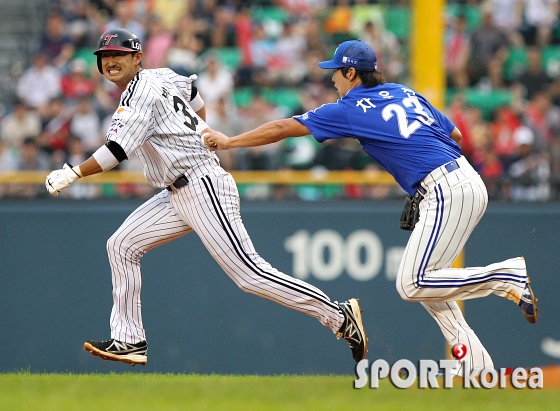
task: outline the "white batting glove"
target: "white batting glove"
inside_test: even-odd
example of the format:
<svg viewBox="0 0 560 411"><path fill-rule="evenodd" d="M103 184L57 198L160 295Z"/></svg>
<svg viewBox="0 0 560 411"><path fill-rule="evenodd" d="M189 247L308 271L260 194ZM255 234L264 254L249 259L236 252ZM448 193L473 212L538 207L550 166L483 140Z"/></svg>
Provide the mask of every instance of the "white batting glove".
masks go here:
<svg viewBox="0 0 560 411"><path fill-rule="evenodd" d="M65 163L62 169L57 170L53 171L47 176L46 181L46 187L49 193L54 196L57 196L60 191L76 181L81 177L78 172L74 170L72 166L66 163Z"/></svg>

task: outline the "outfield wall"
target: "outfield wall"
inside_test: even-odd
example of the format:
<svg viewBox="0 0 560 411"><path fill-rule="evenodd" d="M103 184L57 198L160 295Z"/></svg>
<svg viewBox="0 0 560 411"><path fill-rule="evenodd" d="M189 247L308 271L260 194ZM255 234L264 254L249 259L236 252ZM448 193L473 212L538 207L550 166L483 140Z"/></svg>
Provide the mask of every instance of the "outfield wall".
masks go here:
<svg viewBox="0 0 560 411"><path fill-rule="evenodd" d="M103 361L82 350L85 339L109 339L109 317L112 303L110 271L105 249L106 241L140 200L80 202L54 200L38 202L1 201L0 211L0 373L15 370L89 372L126 371L275 374L280 373L323 373L352 374L354 369L349 348L316 320L265 300L241 292L210 257L194 233L150 252L142 259L143 281L142 307L149 345L149 362L145 368ZM409 234L397 228L402 203L369 202L263 203L242 203L242 216L258 252L276 268L315 284L337 301L359 296L370 341L370 359L382 358L391 363L403 357L411 360L443 358L446 347L438 327L420 304L403 302L394 288L394 277ZM518 306L495 296L465 302L466 319L492 354L496 367L531 366L560 363L559 254L560 206L555 204L492 204L466 246L465 261L469 266L484 265L519 255L525 256L542 314L536 326L526 323Z"/></svg>

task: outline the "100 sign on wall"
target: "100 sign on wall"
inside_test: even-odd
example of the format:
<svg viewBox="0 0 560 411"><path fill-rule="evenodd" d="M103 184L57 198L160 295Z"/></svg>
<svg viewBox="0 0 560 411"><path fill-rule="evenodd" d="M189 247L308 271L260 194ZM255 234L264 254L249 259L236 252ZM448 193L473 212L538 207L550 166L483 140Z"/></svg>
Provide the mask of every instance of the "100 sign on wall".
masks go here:
<svg viewBox="0 0 560 411"><path fill-rule="evenodd" d="M349 277L357 281L370 281L380 273L385 258L385 274L387 279L394 280L404 251L404 247L389 247L385 253L382 241L376 233L370 230L362 229L353 231L345 238L335 230L323 229L312 234L306 230L299 230L284 240L284 248L293 255L292 273L295 278L306 279L311 275L321 281L331 281L336 279L346 272Z"/></svg>

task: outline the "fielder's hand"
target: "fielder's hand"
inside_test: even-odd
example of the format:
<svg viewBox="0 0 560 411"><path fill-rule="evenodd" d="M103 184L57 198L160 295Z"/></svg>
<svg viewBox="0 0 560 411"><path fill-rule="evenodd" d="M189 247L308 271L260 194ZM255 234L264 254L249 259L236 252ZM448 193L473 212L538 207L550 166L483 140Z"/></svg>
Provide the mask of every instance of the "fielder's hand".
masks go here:
<svg viewBox="0 0 560 411"><path fill-rule="evenodd" d="M202 130L201 139L202 139L202 143L212 151L221 150L228 150L228 142L229 138L222 133L211 129L207 128Z"/></svg>
<svg viewBox="0 0 560 411"><path fill-rule="evenodd" d="M57 170L53 171L47 176L46 181L46 187L49 193L54 196L57 196L60 191L76 181L81 177L74 169L70 164L65 163L62 169Z"/></svg>

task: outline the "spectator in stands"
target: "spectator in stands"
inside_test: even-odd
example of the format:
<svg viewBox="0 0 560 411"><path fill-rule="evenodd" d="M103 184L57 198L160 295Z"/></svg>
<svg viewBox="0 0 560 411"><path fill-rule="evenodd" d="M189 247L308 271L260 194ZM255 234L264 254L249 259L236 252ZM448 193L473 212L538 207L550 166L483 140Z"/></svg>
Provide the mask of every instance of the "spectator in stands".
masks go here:
<svg viewBox="0 0 560 411"><path fill-rule="evenodd" d="M91 95L95 92L96 85L94 81L88 77L88 72L89 68L87 62L79 57L71 61L69 65L69 72L62 77L61 84L63 96L71 103L79 97L85 95Z"/></svg>
<svg viewBox="0 0 560 411"><path fill-rule="evenodd" d="M77 2L74 18L67 22L67 32L72 42L77 49L82 48L89 48L96 47L99 38L99 34L102 30L100 26L99 10L95 3L91 0L82 0Z"/></svg>
<svg viewBox="0 0 560 411"><path fill-rule="evenodd" d="M100 121L99 117L93 108L91 102L91 98L88 94L80 97L74 113L70 121L70 132L72 136L80 139L80 145L86 154L91 154L96 150L104 143L104 138L102 141L100 138L101 133L100 128ZM81 161L75 164L81 164Z"/></svg>
<svg viewBox="0 0 560 411"><path fill-rule="evenodd" d="M242 6L238 12L235 21L236 47L240 50L241 58L240 67L246 67L251 64L250 46L253 30L253 22L250 8L247 6Z"/></svg>
<svg viewBox="0 0 560 411"><path fill-rule="evenodd" d="M302 18L301 24L302 23L305 30L306 43L308 48L308 51L319 52L325 56L331 51L327 48L330 44L330 37L322 29L319 19L307 17L308 18Z"/></svg>
<svg viewBox="0 0 560 411"><path fill-rule="evenodd" d="M264 82L268 81L268 76L267 72L269 67L273 66L273 62L277 55L276 43L272 39L268 37L263 25L258 24L254 30L254 36L250 44L251 62L251 66L255 68L256 71L264 72L265 78ZM261 85L269 85L267 84L258 84Z"/></svg>
<svg viewBox="0 0 560 411"><path fill-rule="evenodd" d="M39 53L34 56L33 61L33 65L24 72L17 85L17 95L25 104L34 109L37 109L41 115L43 115L47 105L51 99L61 94L61 75L59 70L48 63L48 60L45 54Z"/></svg>
<svg viewBox="0 0 560 411"><path fill-rule="evenodd" d="M503 61L497 58L490 60L487 69L487 75L481 78L478 85L479 89L488 91L493 90L505 90L508 84L504 78L504 68Z"/></svg>
<svg viewBox="0 0 560 411"><path fill-rule="evenodd" d="M467 30L467 20L465 15L461 14L456 17L451 19L445 35L445 62L447 74L447 84L452 87L466 88L470 84L466 70L470 49L470 36Z"/></svg>
<svg viewBox="0 0 560 411"><path fill-rule="evenodd" d="M282 144L279 142L274 144L258 147L244 148L237 151L237 170L277 170L281 162L281 153ZM249 131L258 126L267 122L278 119L283 118L283 113L267 101L257 92L250 105L246 110L240 111L241 122L242 126L241 132Z"/></svg>
<svg viewBox="0 0 560 411"><path fill-rule="evenodd" d="M40 47L41 52L46 54L49 63L58 68L63 70L74 54L75 50L75 47L71 39L66 32L66 23L62 15L57 13L52 13L47 19L45 31L42 37Z"/></svg>
<svg viewBox="0 0 560 411"><path fill-rule="evenodd" d="M558 191L560 187L560 139L557 134L550 144L548 146L547 151L550 155L551 173L551 181L555 183L555 191L558 196Z"/></svg>
<svg viewBox="0 0 560 411"><path fill-rule="evenodd" d="M350 0L340 0L336 2L336 4L330 11L330 13L324 21L324 29L332 38L333 43L339 43L348 39L352 36L351 32L352 12L350 5Z"/></svg>
<svg viewBox="0 0 560 411"><path fill-rule="evenodd" d="M521 34L523 35L526 45L532 45L547 46L551 41L553 28L558 24L559 8L559 0L524 0L524 9L525 23L521 29Z"/></svg>
<svg viewBox="0 0 560 411"><path fill-rule="evenodd" d="M511 107L502 107L496 110L494 121L491 123L490 128L492 139L492 145L489 150L496 154L501 162L506 168L513 161L513 157L517 154L517 150L518 144L514 137L514 133L517 128L521 126L521 121L512 109Z"/></svg>
<svg viewBox="0 0 560 411"><path fill-rule="evenodd" d="M41 120L39 115L34 111L27 108L23 101L17 100L13 106L13 112L4 117L0 124L0 136L5 146L9 149L20 149L25 138L29 136L38 136L41 131Z"/></svg>
<svg viewBox="0 0 560 411"><path fill-rule="evenodd" d="M199 57L204 45L199 35L201 29L199 24L189 16L185 15L179 21L176 31L174 43L167 52L167 66L180 74L187 75L193 74L199 71L201 64Z"/></svg>
<svg viewBox="0 0 560 411"><path fill-rule="evenodd" d="M401 187L397 185L369 184L371 185L363 185L363 198L366 199L377 200L381 200L393 197L394 198L402 198L405 193ZM364 168L365 172L376 174L384 171L382 167L378 163L373 162L369 164Z"/></svg>
<svg viewBox="0 0 560 411"><path fill-rule="evenodd" d="M282 32L276 42L277 58L278 56L275 77L281 84L293 86L299 83L302 79L307 71L305 61L305 56L307 48L305 33L302 26L294 20L283 21Z"/></svg>
<svg viewBox="0 0 560 411"><path fill-rule="evenodd" d="M208 30L212 47L230 47L235 46L236 42L235 31L236 30L235 23L236 11L234 5L229 5L226 1L222 4L215 8L214 16L211 27Z"/></svg>
<svg viewBox="0 0 560 411"><path fill-rule="evenodd" d="M28 137L23 140L17 165L17 171L43 171L50 170L51 168L50 160L47 154L40 149L34 137ZM34 198L38 196L44 195L44 184L23 184L10 187L10 195L21 197Z"/></svg>
<svg viewBox="0 0 560 411"><path fill-rule="evenodd" d="M225 133L227 131L231 133L230 135L237 135L241 130L241 124L235 105L232 104L230 100L232 97L228 95L221 95L217 101L213 105L212 109L208 109L208 104L205 92L204 98L207 109L206 114L206 122L210 128L215 127ZM224 150L216 153L220 160L221 165L225 170L230 171L235 169L237 161L237 150ZM205 87L201 87L202 90L208 90ZM199 80L197 85L200 85Z"/></svg>
<svg viewBox="0 0 560 411"><path fill-rule="evenodd" d="M317 50L311 50L305 54L306 73L301 82L301 87L302 91L310 93L314 95L328 91L332 85L331 74L320 68L316 63L324 60L325 55ZM312 104L310 108L317 107L321 104L317 105Z"/></svg>
<svg viewBox="0 0 560 411"><path fill-rule="evenodd" d="M491 8L487 7L483 7L481 11L482 15L482 22L480 26L476 28L471 37L470 46L469 60L467 64L467 73L469 77L470 85L474 85L478 83L481 78L488 75L488 67L491 61L495 60L497 64L502 65L506 59L509 43L507 37L504 32L493 25L492 14Z"/></svg>
<svg viewBox="0 0 560 411"><path fill-rule="evenodd" d="M190 10L182 14L176 26L177 33L189 33L194 36L200 41L202 50L212 47L211 31L214 24L215 15L217 11L217 0L196 0L194 1L189 1L187 6Z"/></svg>
<svg viewBox="0 0 560 411"><path fill-rule="evenodd" d="M92 199L98 197L100 192L100 186L93 184L74 184L62 193L64 197L76 199ZM68 155L65 162L69 164L80 164L84 161L91 155L91 151L86 151L81 139L77 137L70 137L68 141Z"/></svg>
<svg viewBox="0 0 560 411"><path fill-rule="evenodd" d="M546 92L539 92L534 94L532 98L527 105L522 120L523 120L523 124L530 128L533 134L533 139L531 142L532 149L537 152L545 150L550 143L553 137L553 131L550 123L549 112L552 106L550 98Z"/></svg>
<svg viewBox="0 0 560 411"><path fill-rule="evenodd" d="M5 145L3 141L0 137L0 173L5 172L12 172L17 170L18 162L18 154L16 150ZM0 184L0 198L2 198L9 195L10 190L11 192L11 187L6 184Z"/></svg>
<svg viewBox="0 0 560 411"><path fill-rule="evenodd" d="M326 0L278 0L278 3L292 15L299 16L315 16L319 13L325 10L330 2Z"/></svg>
<svg viewBox="0 0 560 411"><path fill-rule="evenodd" d="M523 95L525 100L531 100L537 92L545 92L549 89L553 81L543 69L543 65L541 51L538 46L529 46L527 49L527 54L528 64L527 69L520 74L516 80L516 83L523 87Z"/></svg>
<svg viewBox="0 0 560 411"><path fill-rule="evenodd" d="M360 169L357 163L357 160L360 155L361 147L358 141L354 139L331 139L324 142L319 149L314 161L314 167L323 167L328 170Z"/></svg>
<svg viewBox="0 0 560 411"><path fill-rule="evenodd" d="M533 151L534 135L531 129L522 125L515 132L515 137L518 144L518 152L516 160L509 166L509 174L512 180L511 197L512 201L547 201L550 197L550 165L548 153L544 152L538 153Z"/></svg>
<svg viewBox="0 0 560 411"><path fill-rule="evenodd" d="M120 100L120 90L112 83L99 78L95 83L96 85L94 96L93 104L96 111L99 114L100 118L104 118L105 116L110 114L112 115L117 108Z"/></svg>
<svg viewBox="0 0 560 411"><path fill-rule="evenodd" d="M466 104L465 97L459 93L453 96L448 111L448 117L462 133L462 138L460 142L461 152L472 164L472 157L474 150L474 146L472 134L472 124L470 118L470 108Z"/></svg>
<svg viewBox="0 0 560 411"><path fill-rule="evenodd" d="M502 191L501 178L504 171L504 166L497 154L489 147L484 153L482 162L478 166L480 175L485 183L490 198L499 198L503 196Z"/></svg>
<svg viewBox="0 0 560 411"><path fill-rule="evenodd" d="M136 34L139 39L141 44L144 44L146 34L146 30L143 24L135 20L135 16L133 16L133 11L129 3L124 0L118 0L114 6L114 18L108 22L102 31L118 28L124 28Z"/></svg>
<svg viewBox="0 0 560 411"><path fill-rule="evenodd" d="M199 75L197 81L197 89L202 90L207 115L215 109L221 99L229 106L231 106L232 97L234 86L234 79L231 73L222 63L216 53L211 51L205 57L206 61L206 65L204 69Z"/></svg>
<svg viewBox="0 0 560 411"><path fill-rule="evenodd" d="M401 49L400 43L396 36L390 31L385 29L383 20L380 18L373 21L368 21L358 35L360 39L371 46L376 51L378 58L378 64L379 70L383 71L388 81L396 81L404 73L404 65L399 56Z"/></svg>
<svg viewBox="0 0 560 411"><path fill-rule="evenodd" d="M46 111L46 115L43 119L43 129L37 140L37 142L44 151L51 153L56 150L60 150L67 151L67 143L70 133L70 125L71 113L65 105L65 100L61 97L57 97L52 99L49 103Z"/></svg>
<svg viewBox="0 0 560 411"><path fill-rule="evenodd" d="M113 18L115 5L118 1L122 1L120 0L88 0L89 2L93 4L93 5L99 13Z"/></svg>
<svg viewBox="0 0 560 411"><path fill-rule="evenodd" d="M143 66L148 69L166 67L167 54L168 50L172 47L174 42L173 35L164 27L162 20L158 15L153 14L149 17L147 38L144 44L143 49L144 56L142 60Z"/></svg>
<svg viewBox="0 0 560 411"><path fill-rule="evenodd" d="M17 170L18 162L18 154L17 150L8 146L4 142L0 137L0 172L13 171ZM2 192L2 185L0 185L0 195Z"/></svg>
<svg viewBox="0 0 560 411"><path fill-rule="evenodd" d="M479 107L473 106L469 108L468 116L470 124L470 134L472 146L472 150L471 160L473 166L478 172L485 159L485 153L492 146L492 141L490 131L490 125L483 117L482 111Z"/></svg>
<svg viewBox="0 0 560 411"><path fill-rule="evenodd" d="M504 32L507 36L511 45L518 47L524 46L524 41L519 32L523 19L523 7L525 0L488 0L493 18L493 22L496 27Z"/></svg>

